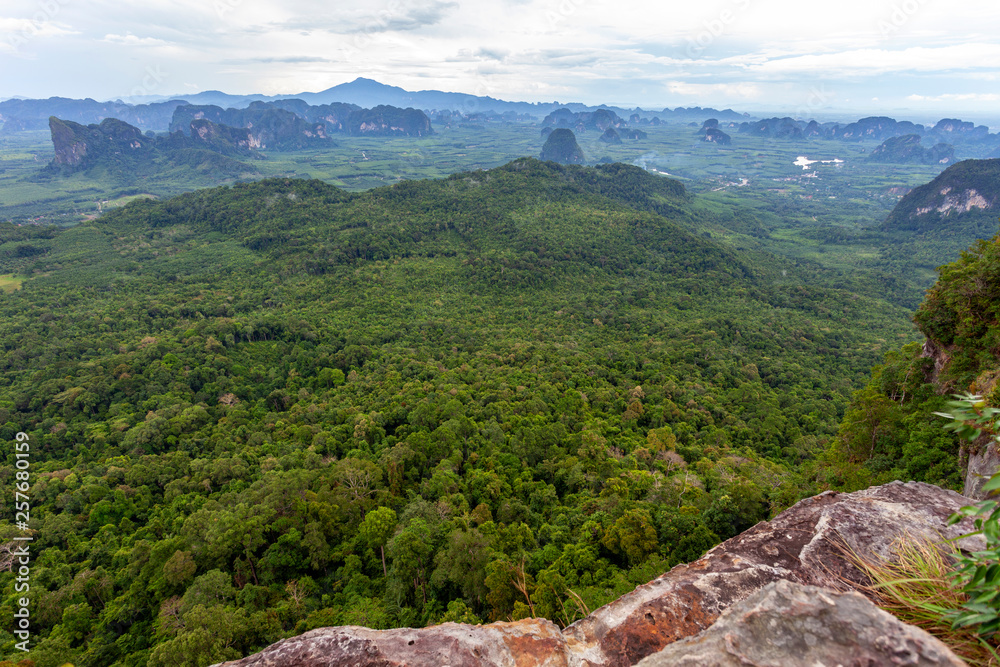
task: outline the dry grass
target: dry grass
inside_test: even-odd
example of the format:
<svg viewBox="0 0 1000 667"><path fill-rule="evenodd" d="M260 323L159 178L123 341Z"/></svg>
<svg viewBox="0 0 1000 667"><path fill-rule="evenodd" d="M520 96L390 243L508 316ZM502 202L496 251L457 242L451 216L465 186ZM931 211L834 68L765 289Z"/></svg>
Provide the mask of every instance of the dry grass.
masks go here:
<svg viewBox="0 0 1000 667"><path fill-rule="evenodd" d="M865 558L843 546L847 558L867 576L871 583L859 589L881 608L905 622L918 627L935 636L973 667L999 667L998 644L987 642L970 628L953 628L946 614L961 607L968 599L951 577L957 549L953 544L934 545L913 536L905 535L894 544L894 560Z"/></svg>

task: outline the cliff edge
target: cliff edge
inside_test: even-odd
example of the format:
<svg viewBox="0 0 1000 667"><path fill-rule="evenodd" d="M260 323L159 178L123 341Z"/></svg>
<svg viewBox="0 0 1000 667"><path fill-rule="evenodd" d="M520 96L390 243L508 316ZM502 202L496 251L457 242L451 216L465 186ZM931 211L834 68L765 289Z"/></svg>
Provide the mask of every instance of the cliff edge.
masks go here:
<svg viewBox="0 0 1000 667"><path fill-rule="evenodd" d="M355 627L321 628L277 643L254 655L214 667L267 667L287 664L302 667L415 667L516 665L520 667L624 667L634 665L677 641L694 636L712 626L724 611L779 580L834 591L850 591L853 584L864 582L864 575L842 555L844 546L861 555L890 557L894 542L903 534L934 541L955 537L972 530L968 522L947 526L948 517L970 501L961 495L929 484L896 482L852 493L826 492L804 500L778 515L713 548L701 559L675 568L562 630L543 618L476 626L448 623L430 628L377 631ZM939 645L926 643L937 662L916 662L904 664L963 664L955 657L941 652ZM978 537L958 542L962 548L981 548ZM887 648L895 641L883 640Z"/></svg>

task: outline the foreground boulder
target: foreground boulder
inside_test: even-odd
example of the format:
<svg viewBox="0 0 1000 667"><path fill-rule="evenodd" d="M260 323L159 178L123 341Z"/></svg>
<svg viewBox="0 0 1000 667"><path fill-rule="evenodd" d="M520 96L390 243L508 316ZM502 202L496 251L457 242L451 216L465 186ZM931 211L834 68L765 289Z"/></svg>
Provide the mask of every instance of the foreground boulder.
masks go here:
<svg viewBox="0 0 1000 667"><path fill-rule="evenodd" d="M449 623L426 629L401 629L378 631L353 626L316 629L299 636L276 643L260 653L236 662L226 662L224 666L257 667L297 667L345 665L361 667L505 667L509 665L549 667L568 667L565 641L557 626L545 619L529 619L514 623L495 623L483 626Z"/></svg>
<svg viewBox="0 0 1000 667"><path fill-rule="evenodd" d="M673 643L660 652L642 660L637 667L814 667L818 665L908 665L914 667L966 667L965 663L939 640L919 628L903 623L856 592L840 593L779 579L726 610L711 627L699 635Z"/></svg>
<svg viewBox="0 0 1000 667"><path fill-rule="evenodd" d="M844 556L845 547L863 556L891 558L894 542L903 534L934 541L971 531L970 522L947 526L947 518L970 500L958 494L924 483L892 483L852 493L827 492L800 502L768 522L763 522L714 548L698 561L677 567L560 631L551 623L537 619L480 626L449 624L417 630L376 631L353 627L319 629L278 643L253 656L224 664L228 667L262 667L281 664L308 667L362 666L483 665L627 667L675 642L698 634L713 624L723 611L780 579L835 590L850 590L851 582L862 583L865 577ZM981 538L958 542L961 548L982 548ZM481 654L470 653L476 645Z"/></svg>

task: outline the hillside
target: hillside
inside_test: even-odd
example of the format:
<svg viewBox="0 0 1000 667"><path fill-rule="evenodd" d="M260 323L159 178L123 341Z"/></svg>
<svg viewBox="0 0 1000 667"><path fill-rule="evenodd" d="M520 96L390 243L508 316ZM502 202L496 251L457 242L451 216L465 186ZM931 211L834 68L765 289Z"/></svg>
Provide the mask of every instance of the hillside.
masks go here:
<svg viewBox="0 0 1000 667"><path fill-rule="evenodd" d="M535 614L564 625L819 490L856 484L851 468L827 461L826 446L873 362L911 336L905 312L876 299L824 286L823 278L773 256L732 250L692 231L691 199L681 184L620 163L587 168L521 159L500 168L352 194L317 181L273 179L201 191L162 201L138 201L70 230L0 225L0 273L24 277L21 289L0 296L0 423L8 440L21 430L30 436L33 479L31 525L40 557L32 572L36 664L148 665L204 664L244 655L282 638L319 626L417 627L445 620L516 619ZM951 482L954 470L913 466L914 478ZM13 573L0 573L5 597L13 595ZM13 452L7 451L3 472L13 474Z"/></svg>
<svg viewBox="0 0 1000 667"><path fill-rule="evenodd" d="M948 229L953 231L978 232L991 225L986 236L992 235L996 228L997 211L1000 206L1000 159L966 160L953 165L927 184L915 188L901 199L884 223L884 229L922 232L934 229Z"/></svg>

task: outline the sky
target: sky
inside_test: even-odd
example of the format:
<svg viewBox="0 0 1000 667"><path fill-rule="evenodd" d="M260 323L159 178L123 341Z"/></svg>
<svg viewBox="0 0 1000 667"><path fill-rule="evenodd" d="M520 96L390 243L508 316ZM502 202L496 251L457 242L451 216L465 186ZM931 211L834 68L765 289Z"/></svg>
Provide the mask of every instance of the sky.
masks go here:
<svg viewBox="0 0 1000 667"><path fill-rule="evenodd" d="M747 111L772 110L803 117L855 110L929 120L959 113L1000 118L1000 19L995 3L981 0L656 0L388 0L335 3L293 0L0 0L0 98L62 96L125 100L217 90L235 94L290 94L320 91L362 76L411 90L437 89L529 102L576 102L656 109L681 106L709 106Z"/></svg>

